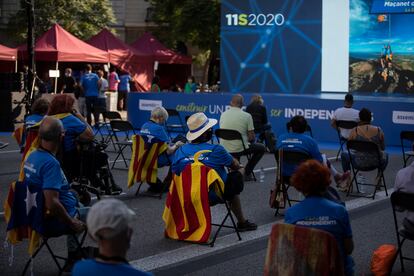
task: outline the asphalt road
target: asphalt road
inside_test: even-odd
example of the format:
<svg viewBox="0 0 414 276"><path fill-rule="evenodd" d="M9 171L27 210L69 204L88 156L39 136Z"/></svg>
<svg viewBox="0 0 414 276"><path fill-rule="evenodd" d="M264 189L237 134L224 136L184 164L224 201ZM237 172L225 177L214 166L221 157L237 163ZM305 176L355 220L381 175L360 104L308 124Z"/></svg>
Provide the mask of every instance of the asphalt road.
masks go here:
<svg viewBox="0 0 414 276"><path fill-rule="evenodd" d="M162 200L146 197L134 197L136 186L128 191L126 187L127 177L127 170L112 170L116 180L126 193L118 197L137 213L134 222L134 233L131 248L128 254L128 260L143 260L151 256L156 256L184 248L189 244L165 239L163 233L163 222L161 218L164 207L165 195ZM194 258L188 258L187 262L178 261L170 265L167 271L161 266L152 270L158 274L180 275L184 274L205 275L217 274L222 275L256 275L262 273L266 243L265 237L249 242L249 234L241 234L245 242L238 245L233 245L225 249L214 251L213 257L208 255L201 255ZM395 236L388 199L366 211L357 209L351 217L356 244L354 256L357 266L357 275L366 274L372 249L383 243L395 243ZM273 170L275 163L273 156L269 154L261 160L257 168L264 167L266 171L264 183L254 182L247 182L241 197L243 209L246 217L261 226L273 223L279 218L274 218L274 211L268 208L268 197L275 178L275 171ZM0 140L11 142L9 147L0 151L0 200L4 202L9 184L16 179L20 160L20 155L17 150L17 146L10 137L0 136ZM14 247L14 256L13 265L9 267L10 248L6 249L0 246L0 271L5 275L18 275L22 270L24 264L28 258L26 241ZM33 269L36 275L56 275L57 271L48 253L44 249L35 260ZM387 186L392 188L396 172L402 165L401 156L393 153L390 157L390 163L385 173ZM55 252L65 255L65 238L57 238L50 243ZM222 206L212 208L213 220L220 217L223 211ZM5 220L0 215L0 238L5 238ZM333 156L336 152L332 149L323 151L329 156ZM230 230L224 230L219 236L231 234ZM89 238L86 242L87 245L95 245ZM340 168L339 162L332 162L336 167ZM120 162L115 164L119 167L125 166ZM214 255L223 256L219 261ZM110 157L114 159L114 154L110 152ZM343 198L348 201L354 198ZM219 248L220 243L214 247Z"/></svg>

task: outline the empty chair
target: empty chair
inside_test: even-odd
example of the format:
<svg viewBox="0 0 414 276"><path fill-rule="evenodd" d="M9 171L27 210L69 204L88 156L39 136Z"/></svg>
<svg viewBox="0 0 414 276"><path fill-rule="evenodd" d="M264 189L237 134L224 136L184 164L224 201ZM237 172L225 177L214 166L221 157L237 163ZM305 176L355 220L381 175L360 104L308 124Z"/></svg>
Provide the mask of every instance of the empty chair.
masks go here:
<svg viewBox="0 0 414 276"><path fill-rule="evenodd" d="M407 163L410 158L414 156L414 147L413 149L414 143L414 131L401 131L400 135L401 145L402 150L404 167L406 167ZM407 151L405 149L407 145L407 143L411 150Z"/></svg>
<svg viewBox="0 0 414 276"><path fill-rule="evenodd" d="M115 140L115 144L118 147L117 154L116 158L114 160L111 168L114 168L115 164L120 156L122 158L126 168L128 168L128 164L125 157L124 152L124 150L128 147L132 149L132 141L129 137L133 134L136 134L135 130L129 121L117 120L111 120L110 123L112 133ZM124 136L124 138L122 141L120 136L121 132Z"/></svg>

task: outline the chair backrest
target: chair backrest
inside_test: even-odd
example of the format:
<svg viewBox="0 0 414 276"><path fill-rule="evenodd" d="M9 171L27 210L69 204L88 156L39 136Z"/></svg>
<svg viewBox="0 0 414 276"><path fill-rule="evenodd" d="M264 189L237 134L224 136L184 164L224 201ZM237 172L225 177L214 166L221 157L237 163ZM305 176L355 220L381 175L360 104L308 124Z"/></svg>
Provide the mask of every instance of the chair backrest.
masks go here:
<svg viewBox="0 0 414 276"><path fill-rule="evenodd" d="M396 206L397 207L401 208L404 210L406 210L414 212L414 203L413 205L414 199L414 194L410 193L407 193L396 191L391 194L391 203L393 207L394 210Z"/></svg>
<svg viewBox="0 0 414 276"><path fill-rule="evenodd" d="M236 130L226 129L216 129L215 132L216 137L225 140L239 140L242 144L244 150L248 149L247 148L242 137L241 133Z"/></svg>
<svg viewBox="0 0 414 276"><path fill-rule="evenodd" d="M348 152L351 156L350 160L353 167L358 170L364 171L368 171L376 169L381 166L381 153L379 148L377 144L370 141L350 140L347 142L347 146Z"/></svg>
<svg viewBox="0 0 414 276"><path fill-rule="evenodd" d="M321 230L287 224L281 224L279 223L272 226L272 230L269 238L264 270L264 275L344 275L344 267L337 243L334 237L329 233Z"/></svg>
<svg viewBox="0 0 414 276"><path fill-rule="evenodd" d="M103 113L104 119L107 120L122 120L121 114L119 112L113 111L107 111Z"/></svg>
<svg viewBox="0 0 414 276"><path fill-rule="evenodd" d="M129 121L119 120L111 120L110 123L111 129L115 132L123 132L134 131L134 129L130 122Z"/></svg>
<svg viewBox="0 0 414 276"><path fill-rule="evenodd" d="M287 166L292 166L297 167L302 163L307 160L312 159L312 158L309 154L302 152L298 151L294 151L283 149L279 149L283 151L281 155L278 156L282 156L282 175L285 176L291 176L289 175L285 175L283 171L283 168Z"/></svg>
<svg viewBox="0 0 414 276"><path fill-rule="evenodd" d="M414 142L414 131L401 131L400 135L400 139L403 140L408 140Z"/></svg>
<svg viewBox="0 0 414 276"><path fill-rule="evenodd" d="M174 117L178 116L178 117L180 116L178 111L175 109L166 109L167 112L170 117Z"/></svg>
<svg viewBox="0 0 414 276"><path fill-rule="evenodd" d="M352 129L358 126L358 123L355 121L354 121L339 120L335 122L337 127L339 128L346 129Z"/></svg>

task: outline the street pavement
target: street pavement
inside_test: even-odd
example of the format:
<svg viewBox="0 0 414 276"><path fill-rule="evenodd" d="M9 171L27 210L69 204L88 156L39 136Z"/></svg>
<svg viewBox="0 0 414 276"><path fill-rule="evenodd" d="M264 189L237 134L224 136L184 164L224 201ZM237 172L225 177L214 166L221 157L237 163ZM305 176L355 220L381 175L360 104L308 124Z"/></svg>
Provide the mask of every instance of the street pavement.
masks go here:
<svg viewBox="0 0 414 276"><path fill-rule="evenodd" d="M233 232L228 229L222 230L214 248L165 239L162 217L166 195L162 200L146 197L135 197L136 186L129 190L126 188L127 172L122 162L117 162L116 166L123 169L114 169L113 173L117 184L123 188L125 193L118 197L137 213L134 219L134 233L128 257L132 264L143 269L152 271L157 275L213 275L258 275L262 274L268 234L271 224L284 218L274 216L274 211L268 207L269 192L273 185L275 178L275 161L272 155L266 154L255 169L265 168L265 179L264 183L256 182L247 182L241 197L242 204L246 218L259 224L259 230L242 234L243 241L239 242ZM356 206L351 212L351 221L355 242L354 258L356 263L356 275L362 275L369 274L369 264L373 249L384 243L396 244L396 240L389 200L382 191L375 202L370 199L343 198L349 206ZM9 185L17 176L20 159L16 144L11 137L3 134L0 140L11 144L0 152L0 201L4 202ZM10 248L0 247L0 271L5 275L18 275L22 270L24 265L28 258L27 251L27 241L13 247L13 264L9 267ZM43 250L35 260L33 268L35 275L57 275L57 270L47 251ZM402 159L398 149L391 149L390 162L385 174L388 188L392 188L397 170L402 167ZM54 239L51 243L53 250L65 256L66 248L65 237ZM219 220L224 210L223 206L216 206L212 208L212 220ZM2 207L0 207L0 238L5 238L5 231L6 225L2 215ZM334 156L336 152L336 146L322 147L322 151L329 156ZM407 262L407 271L404 275L414 275L414 267ZM340 162L333 161L333 165L340 170ZM93 246L93 241L88 238L85 244ZM394 271L399 272L399 262L396 263ZM111 161L114 157L114 153L109 153ZM166 170L161 170L161 174L165 174ZM368 178L374 176L370 174Z"/></svg>

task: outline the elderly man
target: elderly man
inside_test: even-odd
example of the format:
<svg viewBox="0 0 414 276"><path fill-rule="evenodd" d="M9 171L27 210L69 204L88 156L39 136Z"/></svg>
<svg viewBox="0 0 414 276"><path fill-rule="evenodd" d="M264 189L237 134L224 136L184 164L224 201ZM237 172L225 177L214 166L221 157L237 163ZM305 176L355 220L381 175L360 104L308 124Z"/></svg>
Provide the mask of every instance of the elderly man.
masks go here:
<svg viewBox="0 0 414 276"><path fill-rule="evenodd" d="M153 274L140 271L131 266L126 259L127 252L130 246L133 229L131 223L135 213L122 202L116 199L109 198L101 200L92 206L88 214L87 219L88 232L93 239L98 243L99 253L95 259L84 260L77 263L74 267L72 274L74 276L106 275L144 276Z"/></svg>
<svg viewBox="0 0 414 276"><path fill-rule="evenodd" d="M252 154L252 158L248 162L245 169L245 180L248 181L252 179L252 173L256 165L265 153L265 146L259 143L255 143L255 136L253 120L251 115L241 109L245 103L242 95L238 94L233 96L230 105L231 107L220 116L220 128L225 129L229 129L238 131L242 135L243 141L247 148L245 153L241 141L227 140L221 140L220 142L228 152L238 159L242 155L246 153Z"/></svg>
<svg viewBox="0 0 414 276"><path fill-rule="evenodd" d="M79 205L76 197L70 190L69 184L62 170L59 162L56 158L56 155L62 142L63 136L63 126L60 120L52 117L45 117L42 122L39 128L39 132L40 144L39 148L30 154L24 164L24 171L26 179L32 185L39 186L43 190L46 214L45 223L45 232L49 235L61 235L70 232L78 233L83 231L85 227L84 223L80 220L84 214L86 210L77 208ZM74 260L77 256L77 245L72 236L68 236L68 258Z"/></svg>
<svg viewBox="0 0 414 276"><path fill-rule="evenodd" d="M164 125L168 118L168 114L165 108L161 107L155 107L151 112L151 116L149 121L143 124L141 128L140 135L146 137L148 143L156 143L161 142L170 143L170 139L168 136ZM179 141L174 144L169 145L167 151L158 157L158 167L170 166L172 162L172 157L174 153L183 143ZM160 189L164 186L161 180L157 179L157 183L154 185L150 185L149 191L156 193L160 192ZM163 182L170 184L172 175L170 170ZM165 186L168 187L168 185Z"/></svg>
<svg viewBox="0 0 414 276"><path fill-rule="evenodd" d="M331 126L336 129L337 129L336 121L350 121L359 122L359 111L353 108L352 107L354 102L353 95L349 93L345 95L344 104L344 106L335 110L331 122ZM340 132L342 137L348 139L349 135L351 131L350 129L344 129L340 128Z"/></svg>
<svg viewBox="0 0 414 276"><path fill-rule="evenodd" d="M173 173L180 174L184 169L187 164L193 162L194 154L202 150L208 150L212 151L201 155L200 160L203 164L216 170L225 184L224 193L224 198L230 203L231 209L235 215L238 221L237 227L239 231L249 231L257 229L257 225L245 219L242 210L239 195L243 189L243 169L240 165L237 159L233 158L222 145L215 145L208 143L211 139L212 135L212 127L217 124L217 120L208 118L202 113L197 113L188 118L187 124L189 129L186 137L191 143L184 145L177 150L174 156L172 167ZM209 192L209 200L214 202L217 196L214 192ZM228 174L225 169L227 167L231 170Z"/></svg>

